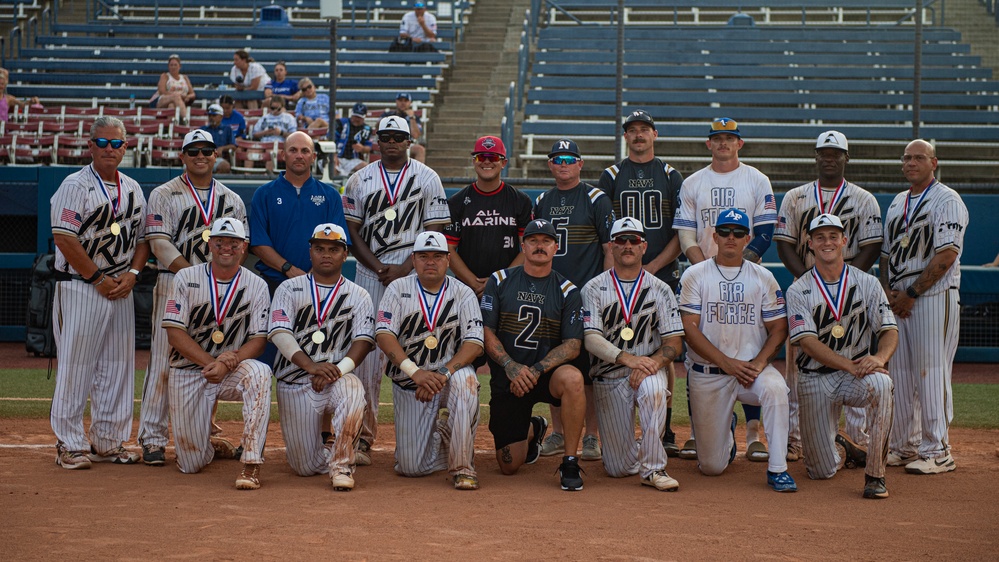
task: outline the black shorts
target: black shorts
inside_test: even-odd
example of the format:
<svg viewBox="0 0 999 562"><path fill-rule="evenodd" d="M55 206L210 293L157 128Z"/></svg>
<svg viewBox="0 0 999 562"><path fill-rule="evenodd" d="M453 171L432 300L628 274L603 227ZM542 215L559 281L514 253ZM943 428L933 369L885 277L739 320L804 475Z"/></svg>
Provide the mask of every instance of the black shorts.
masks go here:
<svg viewBox="0 0 999 562"><path fill-rule="evenodd" d="M553 397L550 390L552 372L542 374L537 384L528 394L522 397L517 397L509 390L509 380L502 374L493 374L493 378L500 377L506 382L506 388L497 388L499 380L491 380L490 416L489 429L494 437L495 449L499 450L508 445L526 440L529 434L530 424L534 405L538 403L546 403L556 406L560 406L560 400Z"/></svg>

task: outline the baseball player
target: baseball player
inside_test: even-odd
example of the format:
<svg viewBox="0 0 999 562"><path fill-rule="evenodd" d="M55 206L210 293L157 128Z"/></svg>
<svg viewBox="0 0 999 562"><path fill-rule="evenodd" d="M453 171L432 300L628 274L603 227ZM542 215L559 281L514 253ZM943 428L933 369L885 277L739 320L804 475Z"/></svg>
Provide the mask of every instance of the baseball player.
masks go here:
<svg viewBox="0 0 999 562"><path fill-rule="evenodd" d="M645 230L644 241L648 246L643 258L643 265L646 270L668 284L675 294L678 287L679 275L677 259L680 253L679 239L673 227L674 216L679 205L679 195L683 177L678 171L655 156L654 146L658 133L653 119L646 111L639 109L627 115L623 124L629 157L606 169L601 175L598 186L612 200L616 217L635 217ZM670 394L667 405L666 422L663 444L668 456L678 457L679 451L671 425L675 373L674 364L668 364L668 387Z"/></svg>
<svg viewBox="0 0 999 562"><path fill-rule="evenodd" d="M934 175L938 163L933 146L924 140L914 140L908 144L902 157L903 172L911 187L896 196L887 211L880 267L881 281L899 325L899 345L892 364L892 376L895 386L896 419L891 432L888 466L905 466L907 473L934 474L953 471L956 465L950 453L949 424L953 417L951 382L952 364L958 344L959 318L960 258L968 222L968 210L957 192L938 181Z"/></svg>
<svg viewBox="0 0 999 562"><path fill-rule="evenodd" d="M562 406L559 412L565 432L565 452L577 452L586 406L582 374L573 362L582 346L583 331L582 302L577 288L552 268L552 261L558 250L558 234L550 222L535 218L525 228L522 244L525 257L524 265L495 272L488 281L480 303L485 328L484 333L490 371L490 415L489 428L494 438L497 460L502 474L512 475L524 464L537 462L548 424L543 416L531 416L534 404L541 402ZM559 468L561 488L566 491L582 490L583 485L577 456L570 454L563 457Z"/></svg>
<svg viewBox="0 0 999 562"><path fill-rule="evenodd" d="M288 462L296 473L302 476L328 473L334 490L349 491L354 485L355 451L365 404L362 383L352 372L364 359L374 345L374 310L367 292L342 276L341 271L348 254L346 232L338 225L327 223L316 226L310 241L311 274L284 281L275 294L271 308L269 338L282 353L275 364L276 387L281 427L286 442ZM332 427L337 437L331 451L325 448L322 434L325 416L333 415Z"/></svg>
<svg viewBox="0 0 999 562"><path fill-rule="evenodd" d="M538 197L535 204L534 217L550 221L559 237L558 249L552 267L579 288L612 264L610 249L610 230L615 218L612 201L604 192L580 180L583 162L576 143L568 139L561 139L554 143L550 152L548 166L556 182L556 187ZM589 374L590 358L584 349L575 360L576 367L583 373L587 400L586 420L581 459L589 461L600 460L602 455L599 443L599 426ZM553 433L544 444L542 454L547 456L576 451L564 448L564 438L557 406L552 406Z"/></svg>
<svg viewBox="0 0 999 562"><path fill-rule="evenodd" d="M456 490L476 490L479 484L474 465L474 441L479 420L478 381L472 361L482 353L482 318L474 292L459 281L446 275L449 263L448 243L442 233L428 231L418 235L413 247L412 262L416 273L394 281L387 287L379 308L376 335L377 343L391 362L387 373L392 380L396 438L395 471L404 476L423 476L447 468ZM446 406L449 416L439 418L439 410Z"/></svg>
<svg viewBox="0 0 999 562"><path fill-rule="evenodd" d="M889 497L885 482L888 434L892 422L893 406L892 383L885 367L897 347L898 331L886 297L876 278L845 262L844 253L849 243L844 223L834 214L824 213L809 221L808 244L815 265L794 282L786 294L791 343L804 350L796 358L800 372L797 382L806 469L812 479L831 478L851 456L855 464L866 466L863 497L873 499ZM870 455L845 435L837 435L840 410L844 403L871 412ZM871 354L873 336L878 337L876 354ZM844 448L844 452L839 454L836 444Z"/></svg>
<svg viewBox="0 0 999 562"><path fill-rule="evenodd" d="M270 301L266 284L262 279L240 265L248 248L243 222L231 216L214 220L209 239L210 263L192 266L179 271L175 277L173 290L165 305L162 324L172 348L168 378L170 418L174 428L177 462L181 471L188 474L198 472L216 457L217 446L210 437L212 408L216 399L242 401L244 422L242 462L243 468L235 483L237 489L259 489L259 475L270 412L271 368L254 358L261 354L266 343L267 323Z"/></svg>
<svg viewBox="0 0 999 562"><path fill-rule="evenodd" d="M713 227L722 211L735 207L748 217L752 235L744 256L747 260L757 263L769 247L777 218L776 202L769 179L757 169L739 161L738 152L745 145L737 122L728 118L716 118L711 124L706 145L712 155L711 164L685 179L681 191L681 203L673 223L682 250L692 265L716 256L718 247L713 237ZM747 458L752 461L766 461L769 457L767 449L759 440L760 410L754 406L743 404L747 425ZM695 431L684 445L678 456L689 459L696 458Z"/></svg>
<svg viewBox="0 0 999 562"><path fill-rule="evenodd" d="M533 218L532 202L526 194L507 184L499 176L507 164L506 149L501 139L491 136L478 138L472 151L476 180L449 198L449 209L452 222L444 231L451 254L451 269L456 277L471 288L480 298L489 276L495 271L522 264L524 259L519 244L525 225Z"/></svg>
<svg viewBox="0 0 999 562"><path fill-rule="evenodd" d="M154 189L150 195L145 218L145 226L150 248L157 261L158 273L154 295L152 324L153 328L149 363L146 370L140 413L139 438L144 463L151 466L165 465L165 448L168 442L167 374L170 350L166 332L161 327L166 302L173 289L174 274L185 267L206 263L210 257L208 242L212 223L218 218L231 217L246 223L245 205L240 197L212 176L217 156L217 148L211 135L204 130L194 130L185 135L181 153L185 173Z"/></svg>
<svg viewBox="0 0 999 562"><path fill-rule="evenodd" d="M117 170L126 152L125 127L118 118L99 117L92 124L88 146L94 163L65 178L51 199L50 217L56 252L55 259L56 283L53 308L53 330L58 356L57 375L50 416L51 425L57 439L57 464L67 469L88 469L92 462L135 463L140 456L125 449L123 443L129 440L132 424L134 385L134 313L132 291L139 271L148 259L148 245L145 241L144 211L146 200L138 183ZM89 396L91 403L91 422L88 434L84 432L83 414Z"/></svg>
<svg viewBox="0 0 999 562"><path fill-rule="evenodd" d="M642 262L647 245L644 227L633 217L616 220L611 231L614 267L591 280L583 289L585 346L595 360L591 372L597 410L603 432L603 462L608 475L617 477L640 474L641 483L663 491L676 491L680 484L666 472L667 455L662 441L667 417L668 367L682 351L682 328L673 291L669 285L643 269ZM640 446L635 439L635 415L636 405L643 436Z"/></svg>
<svg viewBox="0 0 999 562"><path fill-rule="evenodd" d="M848 140L841 132L831 130L819 134L815 147L815 157L818 179L788 191L782 202L774 235L780 259L796 280L815 264L815 256L809 245L808 228L812 220L824 213L836 215L843 222L847 243L843 252L846 263L867 272L878 259L883 238L880 207L872 194L845 179L845 167L849 161ZM801 456L801 436L798 424L797 369L794 356L798 346L787 346L786 379L790 389L790 422L788 460L794 462ZM846 433L855 442L866 448L868 441L863 408L846 407Z"/></svg>
<svg viewBox="0 0 999 562"><path fill-rule="evenodd" d="M680 311L688 349L687 360L688 384L690 391L691 420L698 438L697 456L701 472L708 475L720 475L735 457L736 449L734 435L736 416L732 411L736 400L762 407L764 429L772 454L768 458L767 483L777 492L796 492L796 484L787 471L786 454L788 426L788 389L781 374L770 364L785 340L788 329L783 295L774 277L767 269L743 257L750 238L750 218L743 210L732 208L721 212L714 227L713 242L718 249L716 256L687 268L681 279Z"/></svg>
<svg viewBox="0 0 999 562"><path fill-rule="evenodd" d="M409 126L400 116L382 118L379 125L378 140L382 155L381 160L368 165L350 177L345 187L343 202L352 243L352 252L357 260L356 283L370 293L374 308L378 309L384 289L393 281L409 274L412 270L412 247L419 233L425 230L440 231L451 222L445 193L439 177L432 169L417 161L410 160L406 153L410 142ZM376 436L378 403L382 376L385 370L385 357L377 347L356 372L363 384L368 403L362 426L357 458L357 465L370 465L369 450Z"/></svg>

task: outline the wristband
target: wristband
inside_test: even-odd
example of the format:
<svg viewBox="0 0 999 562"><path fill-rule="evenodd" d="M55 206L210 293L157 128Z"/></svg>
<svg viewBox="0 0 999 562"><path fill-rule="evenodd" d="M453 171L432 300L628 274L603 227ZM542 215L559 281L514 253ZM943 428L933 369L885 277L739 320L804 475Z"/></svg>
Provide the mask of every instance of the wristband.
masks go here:
<svg viewBox="0 0 999 562"><path fill-rule="evenodd" d="M508 358L508 360L504 362L502 366L500 367L503 368L505 370L508 365L513 362L513 359L512 358Z"/></svg>
<svg viewBox="0 0 999 562"><path fill-rule="evenodd" d="M920 295L914 288L913 286L909 286L906 290L905 292L910 298L915 299L919 297Z"/></svg>
<svg viewBox="0 0 999 562"><path fill-rule="evenodd" d="M353 360L349 357L344 357L341 361L336 364L337 367L340 371L341 375L347 375L355 368L355 364Z"/></svg>
<svg viewBox="0 0 999 562"><path fill-rule="evenodd" d="M91 277L82 280L88 284L93 284L93 282L97 280L102 275L102 271L98 268Z"/></svg>
<svg viewBox="0 0 999 562"><path fill-rule="evenodd" d="M539 376L544 374L546 372L545 371L541 363L542 362L537 362L531 367L539 373Z"/></svg>
<svg viewBox="0 0 999 562"><path fill-rule="evenodd" d="M131 273L137 277L138 275L139 277L140 272L139 270L134 268L130 268L127 272Z"/></svg>
<svg viewBox="0 0 999 562"><path fill-rule="evenodd" d="M419 369L417 365L410 359L406 358L399 366L400 370L404 373L411 378Z"/></svg>
<svg viewBox="0 0 999 562"><path fill-rule="evenodd" d="M100 285L106 280L106 276L102 275L100 278L100 280L92 284L96 287Z"/></svg>

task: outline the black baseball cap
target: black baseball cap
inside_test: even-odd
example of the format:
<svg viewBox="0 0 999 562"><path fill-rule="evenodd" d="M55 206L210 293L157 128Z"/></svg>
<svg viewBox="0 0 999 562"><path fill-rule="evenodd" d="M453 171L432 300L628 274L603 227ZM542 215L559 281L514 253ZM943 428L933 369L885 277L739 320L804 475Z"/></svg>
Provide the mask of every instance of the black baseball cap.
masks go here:
<svg viewBox="0 0 999 562"><path fill-rule="evenodd" d="M524 230L523 236L525 239L530 236L536 234L544 234L558 241L558 237L553 226L549 221L542 219L535 219L528 223Z"/></svg>
<svg viewBox="0 0 999 562"><path fill-rule="evenodd" d="M573 141L569 139L559 139L552 145L552 149L548 155L549 159L560 154L566 154L581 158L581 156L577 144Z"/></svg>
<svg viewBox="0 0 999 562"><path fill-rule="evenodd" d="M644 110L638 109L629 114L621 127L627 132L628 125L635 122L640 122L647 123L653 130L657 130L653 119L649 113Z"/></svg>

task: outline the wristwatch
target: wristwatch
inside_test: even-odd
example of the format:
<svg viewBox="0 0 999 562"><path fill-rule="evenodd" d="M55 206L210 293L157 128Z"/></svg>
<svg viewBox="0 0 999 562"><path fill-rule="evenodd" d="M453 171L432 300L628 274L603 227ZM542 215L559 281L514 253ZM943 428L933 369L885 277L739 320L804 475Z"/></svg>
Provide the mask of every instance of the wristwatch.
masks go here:
<svg viewBox="0 0 999 562"><path fill-rule="evenodd" d="M442 366L436 371L439 373L443 375L448 379L450 378L452 374L450 370L446 366Z"/></svg>
<svg viewBox="0 0 999 562"><path fill-rule="evenodd" d="M906 290L905 292L910 298L915 299L919 297L919 293L915 290L913 286L909 286Z"/></svg>
<svg viewBox="0 0 999 562"><path fill-rule="evenodd" d="M291 263L287 261L285 261L281 267L281 272L286 274L293 267Z"/></svg>

